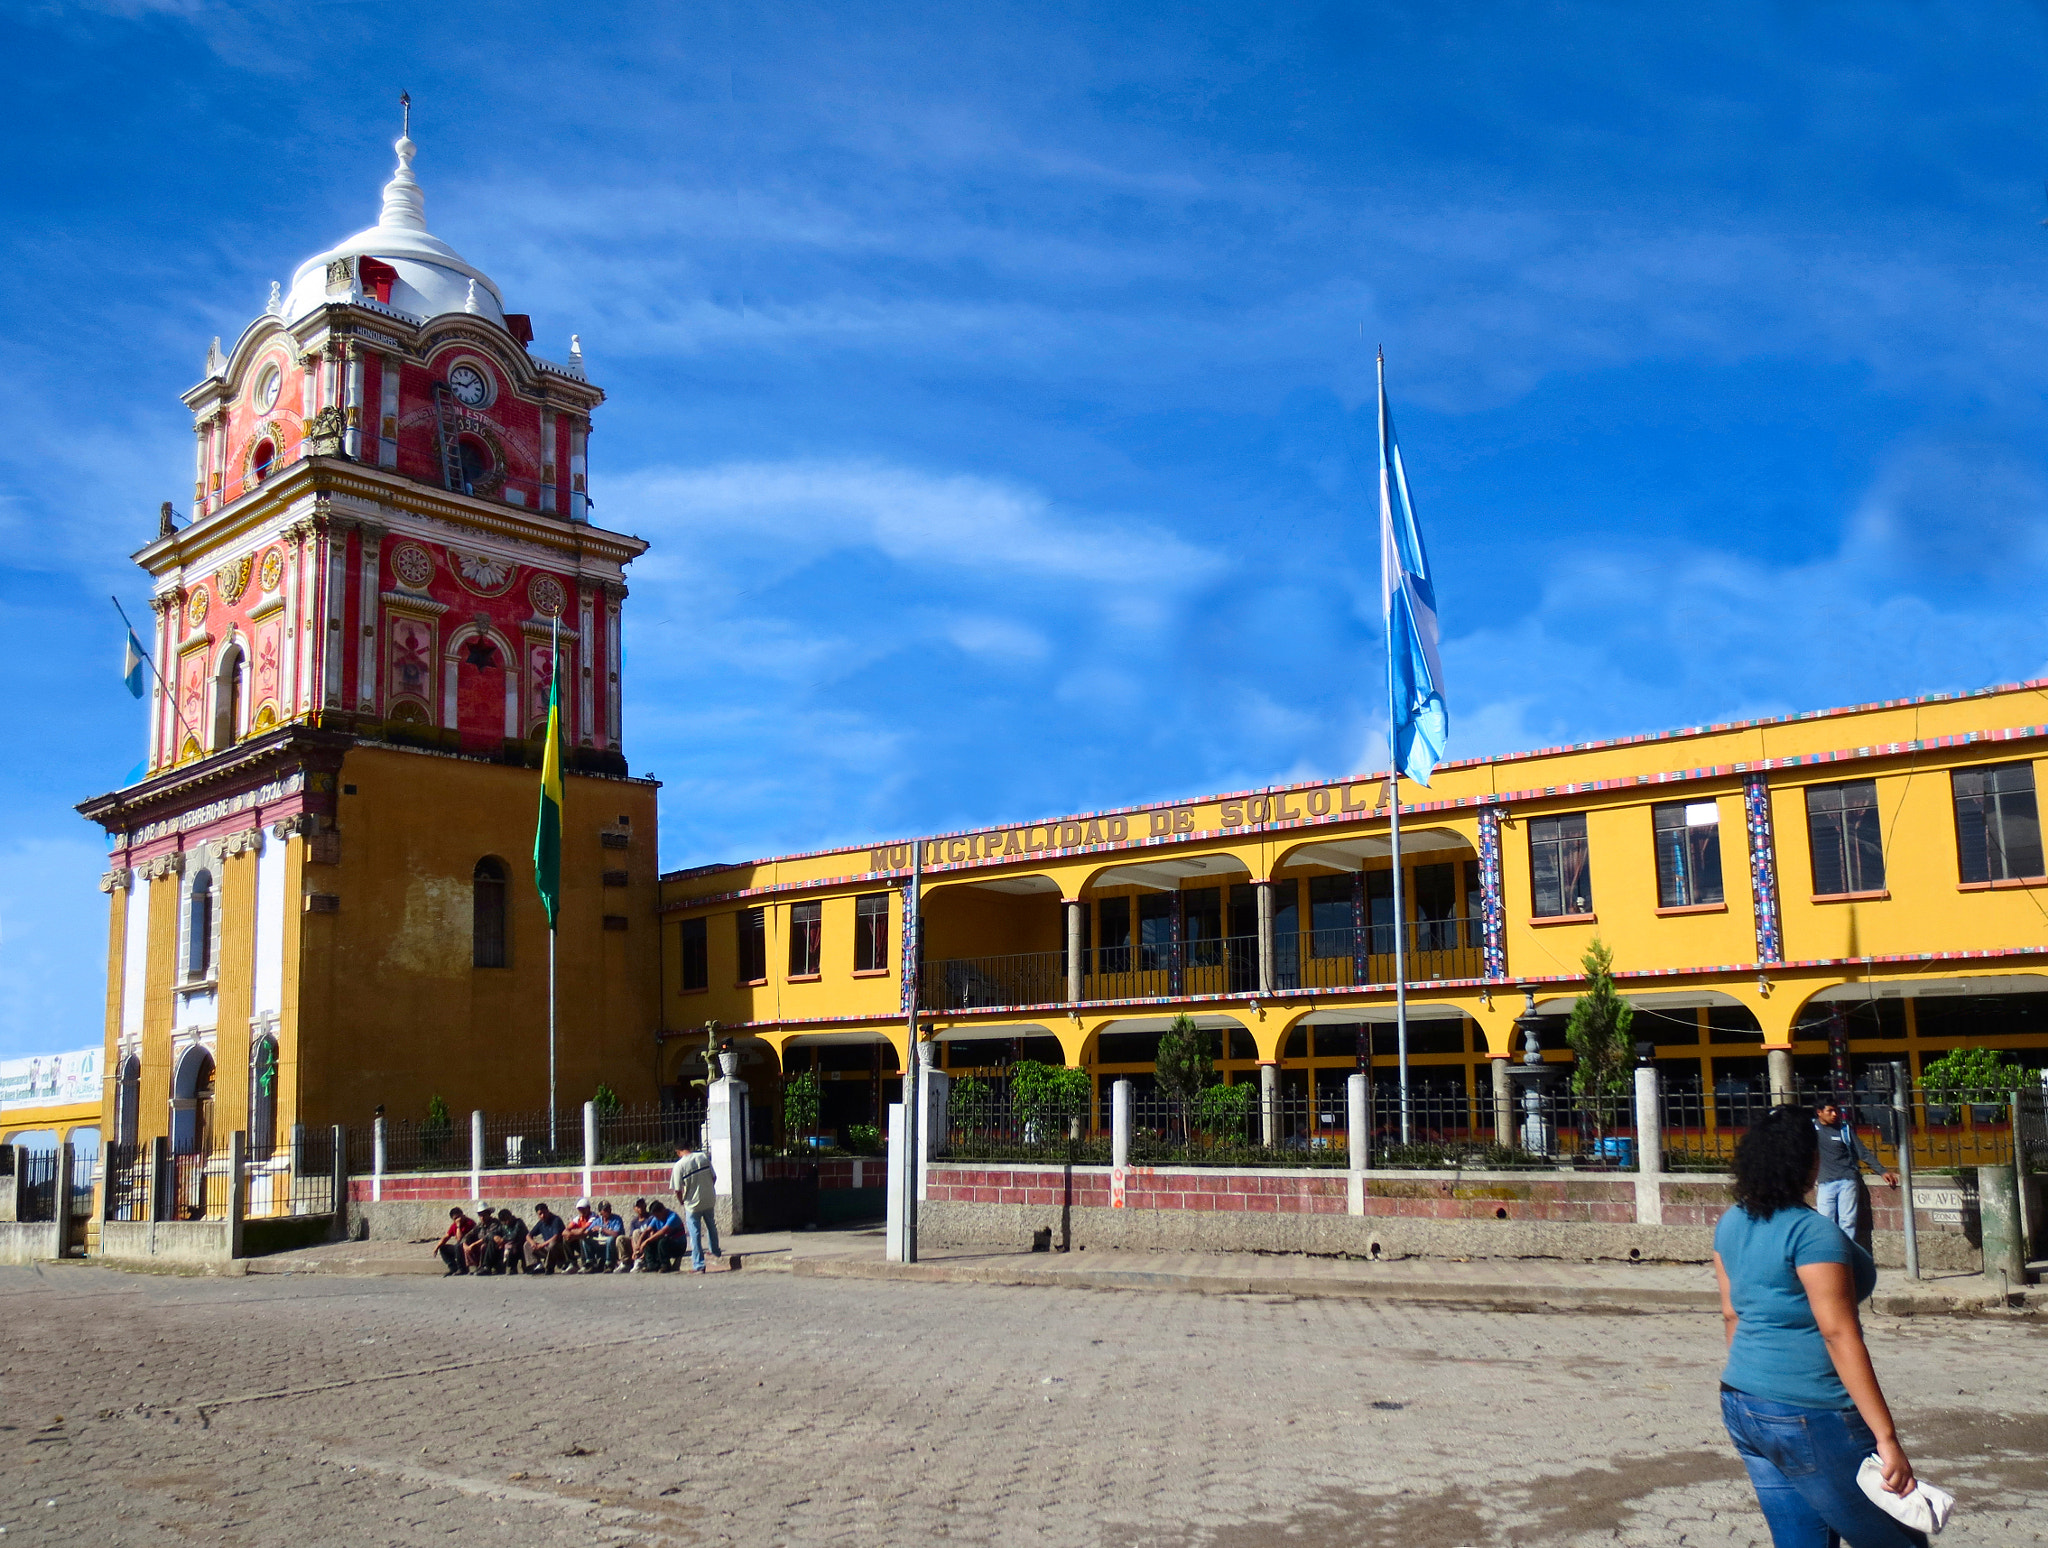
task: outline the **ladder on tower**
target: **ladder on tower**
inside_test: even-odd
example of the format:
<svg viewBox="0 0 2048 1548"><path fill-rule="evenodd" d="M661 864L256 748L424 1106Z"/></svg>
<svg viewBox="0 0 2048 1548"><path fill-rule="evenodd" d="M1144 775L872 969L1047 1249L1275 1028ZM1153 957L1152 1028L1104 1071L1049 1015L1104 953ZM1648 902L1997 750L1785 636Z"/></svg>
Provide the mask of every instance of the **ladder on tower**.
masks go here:
<svg viewBox="0 0 2048 1548"><path fill-rule="evenodd" d="M432 391L436 407L444 486L452 491L463 492L464 483L458 445L458 412L451 392L445 382L435 382Z"/></svg>

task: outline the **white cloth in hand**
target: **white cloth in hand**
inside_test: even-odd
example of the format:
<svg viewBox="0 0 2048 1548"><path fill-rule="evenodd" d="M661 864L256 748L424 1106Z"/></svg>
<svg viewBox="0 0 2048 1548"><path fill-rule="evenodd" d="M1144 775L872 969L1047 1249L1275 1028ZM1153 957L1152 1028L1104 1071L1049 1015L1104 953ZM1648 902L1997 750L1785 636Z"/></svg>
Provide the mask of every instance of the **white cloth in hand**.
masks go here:
<svg viewBox="0 0 2048 1548"><path fill-rule="evenodd" d="M1954 1497L1937 1487L1918 1480L1905 1494L1894 1494L1885 1487L1882 1463L1875 1453L1863 1459L1856 1480L1866 1496L1902 1524L1927 1534L1939 1533L1946 1526L1954 1507Z"/></svg>

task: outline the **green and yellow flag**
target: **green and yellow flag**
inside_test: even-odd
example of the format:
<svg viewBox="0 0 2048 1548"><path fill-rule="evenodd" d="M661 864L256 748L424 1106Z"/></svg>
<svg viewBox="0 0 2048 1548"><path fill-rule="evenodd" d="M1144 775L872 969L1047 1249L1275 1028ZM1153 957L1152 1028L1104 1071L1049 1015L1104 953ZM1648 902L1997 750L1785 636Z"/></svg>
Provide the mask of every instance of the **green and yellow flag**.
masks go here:
<svg viewBox="0 0 2048 1548"><path fill-rule="evenodd" d="M563 794L559 716L559 672L552 671L534 856L536 885L552 932L556 926L559 893Z"/></svg>

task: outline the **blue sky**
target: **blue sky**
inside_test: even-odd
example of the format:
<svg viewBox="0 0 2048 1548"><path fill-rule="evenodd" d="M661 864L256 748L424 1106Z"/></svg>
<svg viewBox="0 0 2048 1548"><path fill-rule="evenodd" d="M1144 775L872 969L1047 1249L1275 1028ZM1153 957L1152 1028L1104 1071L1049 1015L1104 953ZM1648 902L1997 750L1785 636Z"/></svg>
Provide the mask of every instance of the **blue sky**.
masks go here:
<svg viewBox="0 0 2048 1548"><path fill-rule="evenodd" d="M103 990L102 844L70 805L121 781L142 752L140 709L122 693L109 591L145 595L127 554L150 534L159 499L189 500L190 424L176 396L304 257L374 220L402 87L412 92L430 226L490 273L556 356L574 331L609 399L591 443L598 519L653 540L629 602L628 756L661 778L667 867L1380 767L1383 728L1372 526L1371 345L1383 342L1415 497L1438 571L1456 755L2027 678L2048 667L2039 599L2048 564L2047 27L2033 6L1603 6L728 6L639 8L134 4L0 7L17 74L7 95L0 365L9 384L0 549L17 751L0 772L12 824L0 873L0 1056L97 1042Z"/></svg>

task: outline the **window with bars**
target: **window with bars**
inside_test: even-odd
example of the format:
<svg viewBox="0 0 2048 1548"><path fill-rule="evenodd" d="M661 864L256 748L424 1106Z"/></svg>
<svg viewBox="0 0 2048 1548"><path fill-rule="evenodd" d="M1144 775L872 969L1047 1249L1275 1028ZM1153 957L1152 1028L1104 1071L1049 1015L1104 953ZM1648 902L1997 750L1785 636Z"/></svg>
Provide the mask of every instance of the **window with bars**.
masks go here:
<svg viewBox="0 0 2048 1548"><path fill-rule="evenodd" d="M756 983L766 981L765 910L760 908L742 909L736 916L737 978L744 983Z"/></svg>
<svg viewBox="0 0 2048 1548"><path fill-rule="evenodd" d="M1718 823L1718 805L1715 801L1662 803L1652 807L1659 904L1660 908L1684 908L1724 903Z"/></svg>
<svg viewBox="0 0 2048 1548"><path fill-rule="evenodd" d="M822 902L808 902L791 905L788 962L788 973L791 978L816 977L821 969Z"/></svg>
<svg viewBox="0 0 2048 1548"><path fill-rule="evenodd" d="M683 991L705 990L709 987L708 941L707 920L700 918L684 919L680 926L680 986Z"/></svg>
<svg viewBox="0 0 2048 1548"><path fill-rule="evenodd" d="M1967 884L2042 876L2044 869L2032 763L2025 762L1956 771L1952 774L1960 879Z"/></svg>
<svg viewBox="0 0 2048 1548"><path fill-rule="evenodd" d="M1874 781L1865 780L1833 785L1809 787L1806 793L1814 895L1829 896L1883 891L1885 887L1885 865Z"/></svg>
<svg viewBox="0 0 2048 1548"><path fill-rule="evenodd" d="M473 966L477 968L502 968L508 966L507 913L509 872L505 862L492 855L478 860L473 870Z"/></svg>
<svg viewBox="0 0 2048 1548"><path fill-rule="evenodd" d="M884 893L860 896L855 899L855 972L880 972L889 970L889 895Z"/></svg>
<svg viewBox="0 0 2048 1548"><path fill-rule="evenodd" d="M1590 914L1592 909L1586 817L1583 813L1529 819L1528 824L1532 881L1532 916L1539 918Z"/></svg>

